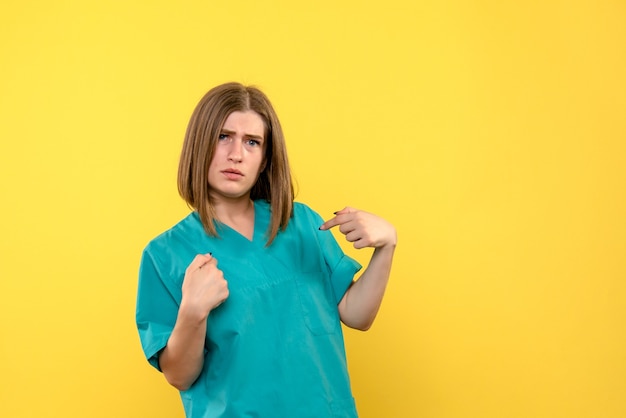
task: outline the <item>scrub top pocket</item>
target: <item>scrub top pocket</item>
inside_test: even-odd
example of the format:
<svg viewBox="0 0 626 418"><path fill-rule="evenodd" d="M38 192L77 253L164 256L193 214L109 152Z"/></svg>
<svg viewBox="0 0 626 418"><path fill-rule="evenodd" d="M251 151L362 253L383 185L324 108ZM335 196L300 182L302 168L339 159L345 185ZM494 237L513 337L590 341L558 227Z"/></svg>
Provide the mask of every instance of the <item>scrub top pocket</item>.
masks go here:
<svg viewBox="0 0 626 418"><path fill-rule="evenodd" d="M337 306L334 302L333 293L327 275L320 271L314 272L300 273L296 278L298 294L302 305L304 320L308 328L313 335L321 335L332 334L340 330L340 326L338 310Z"/></svg>

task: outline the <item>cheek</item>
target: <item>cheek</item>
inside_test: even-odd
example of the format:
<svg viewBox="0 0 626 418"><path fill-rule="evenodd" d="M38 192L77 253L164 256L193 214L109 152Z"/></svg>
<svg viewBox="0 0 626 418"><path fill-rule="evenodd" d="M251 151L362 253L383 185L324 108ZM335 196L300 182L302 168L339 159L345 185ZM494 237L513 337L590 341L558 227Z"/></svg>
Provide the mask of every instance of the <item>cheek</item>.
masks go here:
<svg viewBox="0 0 626 418"><path fill-rule="evenodd" d="M266 166L266 159L264 158L262 158L259 163L258 168L258 172L259 174L264 171L264 170Z"/></svg>
<svg viewBox="0 0 626 418"><path fill-rule="evenodd" d="M219 168L217 163L218 159L216 154L214 154L210 163L209 162L207 179L208 180L214 177Z"/></svg>
<svg viewBox="0 0 626 418"><path fill-rule="evenodd" d="M209 171L210 171L219 165L219 162L224 160L224 150L217 146L213 152L209 165Z"/></svg>

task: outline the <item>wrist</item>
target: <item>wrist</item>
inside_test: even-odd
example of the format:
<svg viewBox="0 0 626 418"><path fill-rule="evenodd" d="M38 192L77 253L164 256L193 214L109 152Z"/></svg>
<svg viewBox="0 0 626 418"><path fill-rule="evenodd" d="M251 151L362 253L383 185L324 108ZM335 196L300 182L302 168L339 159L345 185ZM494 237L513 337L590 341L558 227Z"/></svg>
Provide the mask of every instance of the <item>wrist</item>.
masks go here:
<svg viewBox="0 0 626 418"><path fill-rule="evenodd" d="M183 299L179 308L178 315L178 321L181 321L185 323L196 325L202 325L206 322L209 312L199 306L198 306Z"/></svg>
<svg viewBox="0 0 626 418"><path fill-rule="evenodd" d="M386 252L393 253L395 250L397 244L397 240L394 236L394 238L389 240L385 242L381 245L375 248L376 253L377 252Z"/></svg>

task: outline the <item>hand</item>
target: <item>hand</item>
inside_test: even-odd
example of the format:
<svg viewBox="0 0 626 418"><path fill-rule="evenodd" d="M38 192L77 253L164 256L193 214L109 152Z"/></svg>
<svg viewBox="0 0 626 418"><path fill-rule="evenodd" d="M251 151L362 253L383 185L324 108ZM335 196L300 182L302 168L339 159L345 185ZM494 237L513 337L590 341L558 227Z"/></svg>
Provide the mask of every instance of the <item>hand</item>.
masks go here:
<svg viewBox="0 0 626 418"><path fill-rule="evenodd" d="M184 305L186 313L191 313L198 316L199 320L207 317L210 311L214 309L226 300L229 295L228 285L223 276L222 271L217 268L217 260L209 254L207 255L197 255L187 268L182 287L182 294L181 309Z"/></svg>
<svg viewBox="0 0 626 418"><path fill-rule="evenodd" d="M339 226L339 231L346 236L347 241L352 242L354 247L358 249L368 247L378 248L389 247L395 247L397 240L396 230L390 223L379 217L373 214L350 207L347 207L335 213L335 216L324 223L320 228L322 230L327 230L335 226Z"/></svg>

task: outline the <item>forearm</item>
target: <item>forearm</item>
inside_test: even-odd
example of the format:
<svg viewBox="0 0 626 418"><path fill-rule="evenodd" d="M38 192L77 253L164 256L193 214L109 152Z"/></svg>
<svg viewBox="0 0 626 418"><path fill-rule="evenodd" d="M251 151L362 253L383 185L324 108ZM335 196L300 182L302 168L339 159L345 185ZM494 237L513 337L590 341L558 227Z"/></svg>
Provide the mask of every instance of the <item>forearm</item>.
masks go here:
<svg viewBox="0 0 626 418"><path fill-rule="evenodd" d="M197 378L202 370L204 359L204 343L206 335L207 318L198 317L189 313L181 306L176 324L165 348L162 352L159 358L159 365L169 383L180 390L187 390Z"/></svg>
<svg viewBox="0 0 626 418"><path fill-rule="evenodd" d="M364 330L369 329L374 321L380 307L390 275L391 267L396 243L375 249L369 264L358 280L352 284L340 302L338 307L342 322L349 327Z"/></svg>

